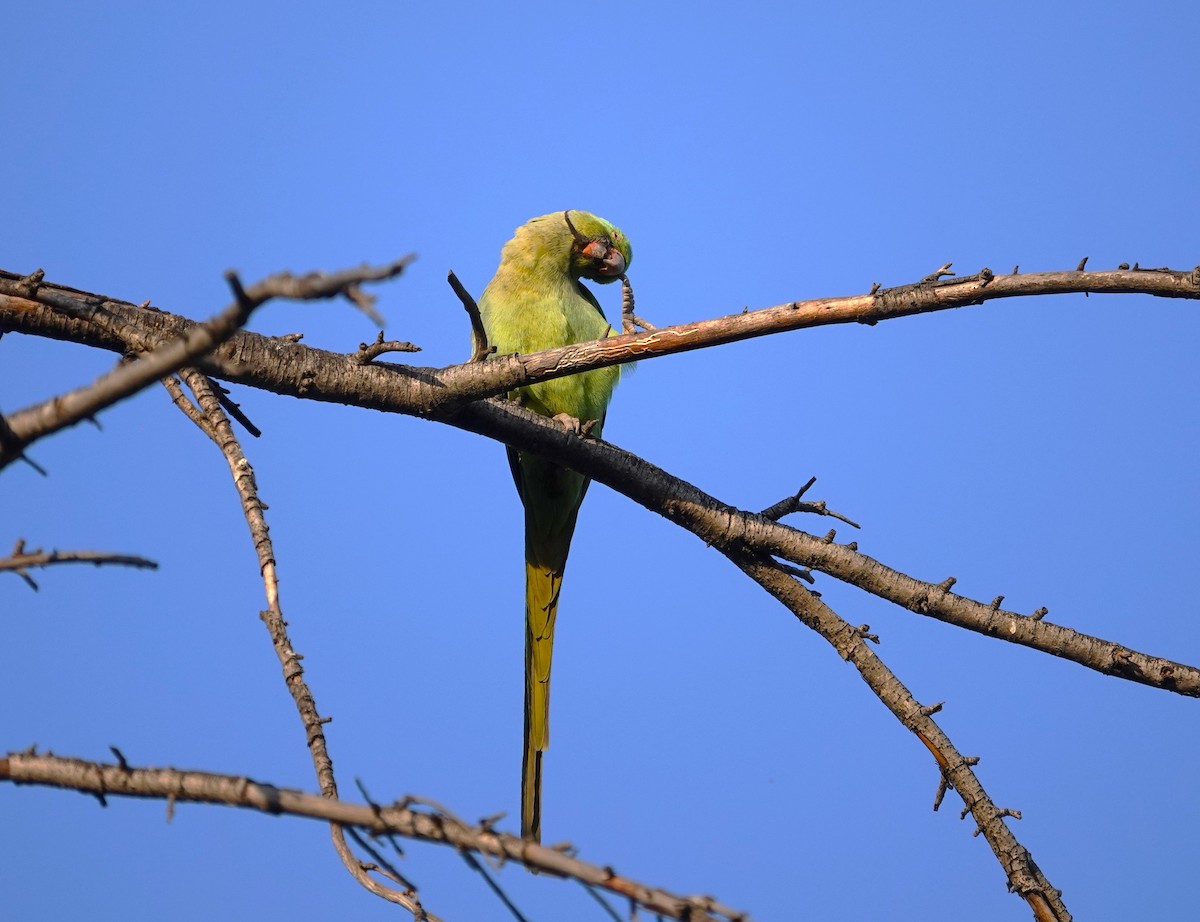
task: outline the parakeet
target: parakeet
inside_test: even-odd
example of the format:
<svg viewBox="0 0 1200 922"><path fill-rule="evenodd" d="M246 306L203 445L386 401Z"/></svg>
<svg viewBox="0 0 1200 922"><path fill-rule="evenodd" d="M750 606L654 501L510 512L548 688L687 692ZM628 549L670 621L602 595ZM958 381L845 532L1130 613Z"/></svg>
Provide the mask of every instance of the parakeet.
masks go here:
<svg viewBox="0 0 1200 922"><path fill-rule="evenodd" d="M597 300L580 281L581 277L606 284L622 278L633 254L628 239L612 224L592 214L574 210L535 217L519 228L503 248L499 268L478 302L487 338L498 354L528 353L614 335ZM508 458L525 513L526 598L524 736L522 771L522 836L540 842L542 757L549 744L548 717L552 646L561 583L578 512L589 482L584 476L533 455L508 448ZM527 408L572 427L595 421L590 433L598 437L620 372L613 366L530 385L510 395Z"/></svg>

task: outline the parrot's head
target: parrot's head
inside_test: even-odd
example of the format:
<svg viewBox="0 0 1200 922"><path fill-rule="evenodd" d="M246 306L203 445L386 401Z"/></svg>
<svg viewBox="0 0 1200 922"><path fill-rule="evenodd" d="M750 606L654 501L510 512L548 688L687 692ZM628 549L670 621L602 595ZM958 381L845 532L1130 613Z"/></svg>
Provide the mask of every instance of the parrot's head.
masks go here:
<svg viewBox="0 0 1200 922"><path fill-rule="evenodd" d="M609 222L590 213L576 210L569 210L562 213L562 218L573 239L571 254L571 272L579 276L602 283L610 283L623 277L632 258L632 249L628 239L621 231Z"/></svg>

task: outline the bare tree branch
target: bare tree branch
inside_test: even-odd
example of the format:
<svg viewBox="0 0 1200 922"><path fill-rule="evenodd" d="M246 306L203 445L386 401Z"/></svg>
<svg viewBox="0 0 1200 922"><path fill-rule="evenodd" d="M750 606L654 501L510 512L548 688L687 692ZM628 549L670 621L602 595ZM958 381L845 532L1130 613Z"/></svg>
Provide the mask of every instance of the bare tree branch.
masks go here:
<svg viewBox="0 0 1200 922"><path fill-rule="evenodd" d="M158 565L155 561L139 556L93 551L44 551L40 549L26 550L24 539L18 539L9 557L0 558L0 571L12 571L22 578L33 590L38 591L38 585L26 571L30 568L40 568L58 564L75 563L87 563L95 565L116 565L147 569L157 569Z"/></svg>
<svg viewBox="0 0 1200 922"><path fill-rule="evenodd" d="M0 430L0 470L21 456L33 441L94 416L101 410L129 396L205 354L232 336L258 307L272 298L315 299L343 295L359 305L370 303L359 287L363 281L391 278L400 274L412 259L411 255L379 268L366 266L330 274L314 273L297 278L288 273L275 274L245 290L234 272L226 275L235 293L235 301L208 321L188 326L177 338L157 346L144 355L109 372L90 384L10 415ZM41 270L9 286L26 298L75 312L78 301L56 286L44 285Z"/></svg>
<svg viewBox="0 0 1200 922"><path fill-rule="evenodd" d="M372 361L380 355L393 352L412 353L420 352L421 348L407 341L385 341L382 329L373 343L360 343L359 350L349 357L358 364L366 364Z"/></svg>
<svg viewBox="0 0 1200 922"><path fill-rule="evenodd" d="M464 404L444 398L457 387L461 393L502 390L528 382L524 372L509 374L522 361L538 366L559 350L436 369L354 364L345 356L241 331L202 364L225 379L289 395L435 418L562 462L660 512L681 489L698 505L728 510L737 539L754 545L758 550L825 573L914 611L985 635L1035 648L1102 672L1194 697L1200 696L1200 670L1036 618L950 593L947 584L922 581L890 568L846 545L838 544L730 507L639 459L602 442L565 437L562 427L548 426L535 415L497 400ZM122 302L105 301L102 329L80 329L78 324L29 303L0 295L0 326L25 318L14 328L124 351L128 344L117 333L139 342L188 326L189 321ZM1070 272L1004 276L985 286L991 292L1032 280L1031 291L1081 290L1093 281L1097 291L1143 291L1177 297L1200 297L1200 271L1182 273L1171 270L1124 270L1117 272ZM684 328L675 327L633 337L615 337L569 349L604 348L623 339L626 343ZM55 299L96 297L56 289ZM148 334L126 333L143 321L152 326ZM625 475L632 466L642 472L643 483ZM943 289L928 284L916 287L926 294ZM503 387L495 387L493 370L500 370ZM981 283L958 279L945 286ZM0 292L13 283L0 277ZM867 296L832 301L858 302Z"/></svg>
<svg viewBox="0 0 1200 922"><path fill-rule="evenodd" d="M1061 892L1054 888L1004 822L1004 816L1019 815L1014 811L996 807L971 767L979 760L962 756L941 728L930 717L941 707L924 708L867 644L861 630L853 628L811 592L770 564L746 555L729 555L734 562L804 623L828 641L844 660L851 662L876 695L894 715L926 745L937 762L943 778L960 794L978 829L990 845L1005 872L1010 888L1028 902L1037 922L1068 922L1072 918L1061 900Z"/></svg>
<svg viewBox="0 0 1200 922"><path fill-rule="evenodd" d="M844 522L857 529L860 525L840 513L829 509L825 501L804 501L800 499L815 482L816 478L812 477L798 492L780 501L765 509L760 513L764 518L776 521L788 515L795 513L806 513L832 517Z"/></svg>
<svg viewBox="0 0 1200 922"><path fill-rule="evenodd" d="M751 550L819 571L916 612L1001 640L1024 645L1072 661L1102 673L1193 697L1200 697L1200 668L1146 654L1045 620L1005 610L949 592L954 580L933 583L915 579L858 552L854 546L834 543L832 535L821 538L725 504L645 460L601 440L579 438L508 401L488 400L466 406L446 422L554 460L605 484L696 534L706 543L721 549Z"/></svg>
<svg viewBox="0 0 1200 922"><path fill-rule="evenodd" d="M180 372L199 405L193 407L180 392L172 392L178 406L215 442L228 463L257 554L269 608L259 614L268 630L283 671L284 682L293 698L302 722L322 795L332 800L339 796L323 728L325 721L318 712L314 697L303 676L300 656L292 646L281 607L274 551L253 471L222 408L214 384L195 368L185 368ZM331 825L332 841L345 867L362 886L375 895L408 909L417 920L440 921L422 906L415 889L378 865L374 868L406 887L403 891L386 886L373 879L346 843L343 827L335 823ZM180 404L180 397L190 408Z"/></svg>
<svg viewBox="0 0 1200 922"><path fill-rule="evenodd" d="M172 769L140 768L23 752L0 757L0 781L65 788L105 797L114 795L233 806L274 814L321 819L337 826L351 826L373 835L393 835L443 845L517 863L557 877L572 878L632 900L639 906L665 917L690 922L749 922L747 916L705 896L683 897L618 874L610 867L590 864L554 848L498 832L485 825L471 826L440 810L413 809L413 800L407 797L389 806L361 805L273 786L244 777Z"/></svg>
<svg viewBox="0 0 1200 922"><path fill-rule="evenodd" d="M496 351L495 346L489 346L480 311L475 300L458 278L454 271L449 271L447 280L450 286L462 303L470 321L473 347L469 362L481 362Z"/></svg>
<svg viewBox="0 0 1200 922"><path fill-rule="evenodd" d="M798 301L764 309L522 355L495 356L489 362L471 362L439 369L392 365L375 369L375 376L355 376L352 400L359 405L424 416L450 411L474 399L506 393L516 387L584 371L808 327L852 322L872 325L882 320L979 304L990 299L1078 292L1149 295L1200 300L1200 269L1137 269L1088 272L1072 271L995 276L988 270L973 276L918 283L855 296ZM182 335L193 322L177 316L143 310L134 305L43 282L32 294L18 275L0 270L0 328L69 340L121 352L128 351L132 341L153 343ZM312 349L295 342L243 332L231 337L224 348L197 363L203 371L219 378L293 396L346 403L346 369L350 359L342 354Z"/></svg>

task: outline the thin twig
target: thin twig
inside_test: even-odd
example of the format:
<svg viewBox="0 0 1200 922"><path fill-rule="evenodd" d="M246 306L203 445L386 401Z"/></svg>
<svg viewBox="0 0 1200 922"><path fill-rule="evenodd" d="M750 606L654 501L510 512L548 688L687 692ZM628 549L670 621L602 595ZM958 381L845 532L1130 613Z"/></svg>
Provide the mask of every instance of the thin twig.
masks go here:
<svg viewBox="0 0 1200 922"><path fill-rule="evenodd" d="M380 355L392 352L413 353L422 351L420 347L406 341L385 341L382 329L372 343L361 343L357 352L348 355L351 361L359 365L364 365L372 361Z"/></svg>
<svg viewBox="0 0 1200 922"><path fill-rule="evenodd" d="M262 432L246 415L242 410L239 404L232 400L228 389L213 381L214 388L219 403L229 416L240 424L253 438L261 438Z"/></svg>
<svg viewBox="0 0 1200 922"><path fill-rule="evenodd" d="M762 511L760 515L773 521L777 521L788 515L796 513L806 513L832 517L844 522L855 528L862 528L859 524L838 512L828 509L825 501L802 501L801 498L815 482L816 478L812 477L797 493L783 499Z"/></svg>
<svg viewBox="0 0 1200 922"><path fill-rule="evenodd" d="M495 879L483 865L469 851L461 850L460 855L471 869L479 873L492 893L506 908L518 922L529 922L505 891L501 888Z"/></svg>
<svg viewBox="0 0 1200 922"><path fill-rule="evenodd" d="M950 277L956 275L951 270L952 262L947 262L934 272L923 277L919 282L923 283L935 282L945 277Z"/></svg>
<svg viewBox="0 0 1200 922"><path fill-rule="evenodd" d="M418 905L416 885L410 881L377 849L354 827L342 826L343 831L353 842L369 856L376 866L370 870L376 873L380 873L387 877L395 883L405 888L406 895L413 899ZM385 839L391 844L395 845L395 837L389 833ZM397 848L398 854L402 855Z"/></svg>
<svg viewBox="0 0 1200 922"><path fill-rule="evenodd" d="M608 916L616 922L624 922L614 908L604 898L594 886L582 882L581 885L585 890L603 909Z"/></svg>
<svg viewBox="0 0 1200 922"><path fill-rule="evenodd" d="M183 391L183 387L177 376L173 375L160 380L170 395L175 406L188 417L190 421L198 427L208 436L215 441L218 437L209 420Z"/></svg>
<svg viewBox="0 0 1200 922"><path fill-rule="evenodd" d="M244 290L245 297L251 302L259 304L274 298L294 300L320 300L341 296L369 314L373 314L372 305L375 299L363 292L360 286L365 283L384 281L398 277L416 258L416 254L407 254L385 265L373 266L367 264L332 272L313 271L297 276L289 272L276 273ZM232 281L237 278L236 273L228 272L225 276Z"/></svg>
<svg viewBox="0 0 1200 922"><path fill-rule="evenodd" d="M462 303L468 315L471 326L473 350L469 362L473 363L480 362L497 350L494 346L489 346L486 332L477 303L452 270L448 274L448 282L451 287Z"/></svg>
<svg viewBox="0 0 1200 922"><path fill-rule="evenodd" d="M759 514L766 518L777 521L789 512L795 503L799 501L815 483L817 479L814 475L795 493L762 510Z"/></svg>
<svg viewBox="0 0 1200 922"><path fill-rule="evenodd" d="M42 568L58 564L85 563L98 566L105 565L115 565L146 569L158 569L158 562L139 556L93 551L44 551L40 549L26 550L24 539L18 539L8 557L0 559L0 571L13 571L36 592L39 588L38 583L26 572L30 568Z"/></svg>

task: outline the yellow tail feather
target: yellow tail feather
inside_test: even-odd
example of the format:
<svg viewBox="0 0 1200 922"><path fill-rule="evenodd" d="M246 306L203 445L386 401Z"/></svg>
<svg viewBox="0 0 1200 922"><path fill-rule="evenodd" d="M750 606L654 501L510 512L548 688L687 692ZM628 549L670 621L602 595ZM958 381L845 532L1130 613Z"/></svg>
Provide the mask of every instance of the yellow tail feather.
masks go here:
<svg viewBox="0 0 1200 922"><path fill-rule="evenodd" d="M524 747L522 778L522 836L540 842L541 820L542 753L549 747L549 691L554 630L562 574L527 561L526 566L526 645Z"/></svg>

